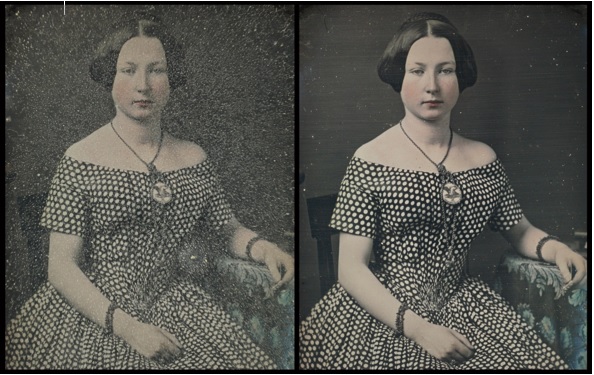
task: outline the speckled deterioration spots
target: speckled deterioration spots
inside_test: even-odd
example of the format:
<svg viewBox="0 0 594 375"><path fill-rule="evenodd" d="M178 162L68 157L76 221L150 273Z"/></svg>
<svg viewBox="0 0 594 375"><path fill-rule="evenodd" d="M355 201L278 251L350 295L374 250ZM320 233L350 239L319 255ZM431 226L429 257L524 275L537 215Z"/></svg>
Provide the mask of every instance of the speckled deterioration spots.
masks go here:
<svg viewBox="0 0 594 375"><path fill-rule="evenodd" d="M343 181L330 225L340 231L376 239L379 245L374 248L375 262L370 268L384 286L398 299L407 303L413 311L433 323L454 329L466 336L477 350L474 357L461 365L452 365L434 358L408 338L395 335L394 331L371 316L337 283L312 310L311 314L300 326L299 361L301 369L503 369L567 369L567 365L537 335L505 301L480 280L465 274L464 266L470 244L486 225L497 231L508 229L520 220L523 214L499 160L480 167L454 174L463 192L463 199L457 206L441 205L438 174L406 170L368 162L353 156ZM456 241L451 257L454 261L449 270L445 266L451 223L456 214ZM429 303L429 296L434 295L437 284L443 291L436 304ZM445 226L442 212L445 207Z"/></svg>
<svg viewBox="0 0 594 375"><path fill-rule="evenodd" d="M54 177L42 221L43 225L55 231L87 237L89 241L90 268L85 272L106 297L139 320L159 326L169 331L181 342L184 352L175 362L165 367L140 355L119 337L107 334L105 330L80 314L48 283L44 284L24 306L7 328L6 339L6 366L10 369L252 369L274 368L273 363L247 336L201 287L178 277L174 269L177 250L182 239L202 217L215 228L222 227L233 215L221 189L209 159L195 166L163 173L173 191L174 199L164 207L150 198L151 183L148 174L105 167L83 162L64 156Z"/></svg>

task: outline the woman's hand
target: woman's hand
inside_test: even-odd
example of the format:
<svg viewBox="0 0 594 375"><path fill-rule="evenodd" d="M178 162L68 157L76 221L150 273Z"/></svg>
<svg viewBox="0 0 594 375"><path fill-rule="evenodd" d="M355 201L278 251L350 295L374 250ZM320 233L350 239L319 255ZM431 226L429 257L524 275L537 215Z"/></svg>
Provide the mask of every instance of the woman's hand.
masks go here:
<svg viewBox="0 0 594 375"><path fill-rule="evenodd" d="M583 281L587 273L587 261L580 255L572 250L562 242L555 240L546 241L542 246L541 251L541 256L544 261L551 263L556 263L566 284L564 290L566 290ZM522 256L534 259L538 259L536 249L540 240L547 236L547 233L535 227L528 221L525 216L518 223L508 230L502 233L503 235Z"/></svg>
<svg viewBox="0 0 594 375"><path fill-rule="evenodd" d="M405 316L404 331L405 335L414 341L430 354L440 360L452 364L460 364L471 358L474 355L475 349L465 336L452 329L442 326L433 324L426 321L422 318L415 315L408 317Z"/></svg>
<svg viewBox="0 0 594 375"><path fill-rule="evenodd" d="M275 283L271 288L268 297L274 295L278 289L292 280L294 276L294 258L289 254L280 249L277 245L268 241L262 240L255 243L261 251L263 263L267 266L271 273Z"/></svg>
<svg viewBox="0 0 594 375"><path fill-rule="evenodd" d="M180 342L170 333L163 329L153 325L143 323L131 317L120 310L116 310L114 316L114 333L123 338L131 347L144 356L157 362L164 365L173 361L182 353L182 347Z"/></svg>
<svg viewBox="0 0 594 375"><path fill-rule="evenodd" d="M272 276L275 283L267 294L267 298L275 294L276 291L294 278L294 258L289 254L283 251L275 244L258 237L258 234L244 227L236 218L232 218L222 230L231 237L231 248L236 255L243 258L250 258L254 261L264 263L268 268ZM256 241L251 244L251 252L247 248L252 240Z"/></svg>
<svg viewBox="0 0 594 375"><path fill-rule="evenodd" d="M560 271L566 285L563 289L567 290L581 282L587 276L587 261L579 254L575 252L563 243L555 241L549 241L550 245L554 245L555 255L554 260ZM575 270L575 274L573 274L573 270Z"/></svg>

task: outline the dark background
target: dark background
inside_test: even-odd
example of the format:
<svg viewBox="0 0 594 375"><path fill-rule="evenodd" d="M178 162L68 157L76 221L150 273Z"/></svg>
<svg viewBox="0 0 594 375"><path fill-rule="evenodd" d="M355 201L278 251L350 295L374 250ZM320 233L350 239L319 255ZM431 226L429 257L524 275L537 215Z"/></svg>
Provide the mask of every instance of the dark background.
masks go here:
<svg viewBox="0 0 594 375"><path fill-rule="evenodd" d="M402 22L409 16L420 11L439 12L450 19L473 48L479 71L477 84L463 92L452 114L452 128L463 135L489 144L502 160L526 216L535 226L570 241L575 230L588 228L588 145L589 133L588 116L589 102L588 59L590 10L584 5L466 5L444 5L304 6L299 13L299 167L306 179L300 185L300 319L306 318L313 304L320 299L316 243L310 237L305 199L337 192L348 162L355 150L399 121L405 115L399 95L378 79L376 65L385 48ZM492 280L496 265L508 245L501 236L486 229L473 244L470 254L470 272L488 281Z"/></svg>
<svg viewBox="0 0 594 375"><path fill-rule="evenodd" d="M294 6L165 5L149 6L123 5L67 5L64 12L64 5L5 6L6 38L6 122L5 126L6 146L6 309L7 318L31 291L30 278L25 242L27 233L21 231L16 198L47 191L59 160L68 147L108 122L115 114L111 94L89 78L88 67L94 47L108 33L111 22L126 10L143 9L159 15L185 47L189 72L187 85L172 93L164 121L165 128L183 138L193 140L203 147L216 166L224 188L237 216L246 226L287 247L291 247L294 222L294 37Z"/></svg>

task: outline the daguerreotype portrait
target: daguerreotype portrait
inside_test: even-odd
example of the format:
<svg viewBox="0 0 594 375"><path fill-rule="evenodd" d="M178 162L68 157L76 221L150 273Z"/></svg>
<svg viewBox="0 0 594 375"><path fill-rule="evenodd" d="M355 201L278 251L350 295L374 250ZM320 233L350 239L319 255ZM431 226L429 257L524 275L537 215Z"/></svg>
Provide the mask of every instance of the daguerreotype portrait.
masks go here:
<svg viewBox="0 0 594 375"><path fill-rule="evenodd" d="M6 127L6 204L5 365L8 370L31 369L199 370L204 369L294 369L294 66L295 14L293 5L65 5L6 5Z"/></svg>
<svg viewBox="0 0 594 375"><path fill-rule="evenodd" d="M441 5L304 5L299 12L299 179L300 211L299 272L299 369L422 370L586 369L589 363L587 328L587 269L588 181L589 5L495 5L483 4Z"/></svg>

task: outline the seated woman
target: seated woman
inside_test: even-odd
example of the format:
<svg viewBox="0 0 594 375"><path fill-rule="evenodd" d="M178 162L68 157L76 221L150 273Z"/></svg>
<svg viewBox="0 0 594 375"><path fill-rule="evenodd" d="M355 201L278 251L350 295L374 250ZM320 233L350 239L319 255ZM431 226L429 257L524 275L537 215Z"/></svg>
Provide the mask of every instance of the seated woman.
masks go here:
<svg viewBox="0 0 594 375"><path fill-rule="evenodd" d="M378 67L380 78L400 94L405 110L404 119L357 150L349 165L342 183L330 225L340 231L339 282L323 297L300 327L300 369L424 369L443 370L568 369L564 362L508 304L482 281L467 274L464 268L472 240L487 226L500 232L522 255L556 264L566 280L566 290L582 281L586 274L586 260L553 237L531 225L522 212L500 161L489 146L454 133L451 128L451 113L461 92L476 83L477 71L471 48L447 18L437 14L423 13L414 16L403 24L386 49ZM372 251L376 262L369 266Z"/></svg>
<svg viewBox="0 0 594 375"><path fill-rule="evenodd" d="M117 114L111 121L68 149L62 159L52 183L41 224L51 230L49 251L48 280L26 303L16 318L9 324L6 334L6 368L15 369L263 369L276 367L273 362L215 302L202 288L179 276L178 253L185 237L203 220L223 238L235 255L266 264L277 282L273 288L279 288L293 278L293 257L239 223L226 200L211 161L199 145L172 136L162 128L161 115L171 91L183 84L182 64L183 51L155 17L145 16L123 23L101 43L90 68L91 77L111 91ZM80 267L84 258L88 263L85 268Z"/></svg>

